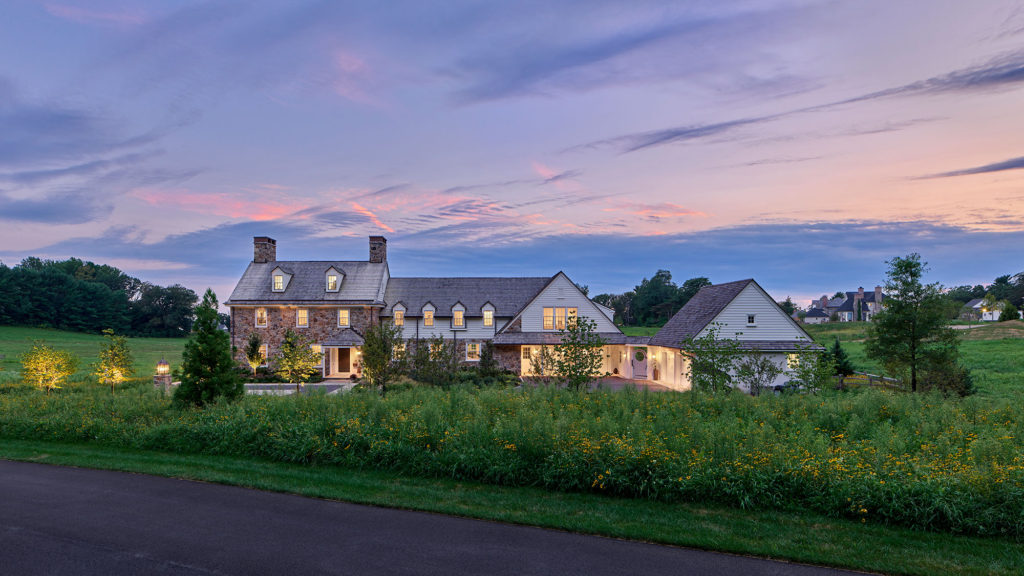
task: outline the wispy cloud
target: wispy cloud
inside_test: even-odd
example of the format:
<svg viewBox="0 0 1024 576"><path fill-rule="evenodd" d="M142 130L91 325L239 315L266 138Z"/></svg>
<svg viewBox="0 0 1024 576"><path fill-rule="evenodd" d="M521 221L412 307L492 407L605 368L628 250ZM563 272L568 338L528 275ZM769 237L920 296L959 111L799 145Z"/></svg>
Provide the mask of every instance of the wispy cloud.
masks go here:
<svg viewBox="0 0 1024 576"><path fill-rule="evenodd" d="M625 203L612 207L604 208L603 211L636 216L652 222L658 222L664 219L674 219L686 217L703 217L708 216L704 213L686 208L677 204L664 202L657 204L631 203Z"/></svg>
<svg viewBox="0 0 1024 576"><path fill-rule="evenodd" d="M112 212L113 206L111 202L84 191L67 191L38 197L14 198L0 192L0 221L17 221L56 224L81 224L105 217Z"/></svg>
<svg viewBox="0 0 1024 576"><path fill-rule="evenodd" d="M1014 170L1024 169L1024 156L1003 161L970 168L957 170L920 177L918 179L924 179L943 178L981 174Z"/></svg>
<svg viewBox="0 0 1024 576"><path fill-rule="evenodd" d="M149 189L141 188L132 191L130 195L151 205L164 208L174 208L192 212L258 221L274 220L295 214L309 206L293 199L285 201L264 199L251 193L215 193L187 190Z"/></svg>
<svg viewBox="0 0 1024 576"><path fill-rule="evenodd" d="M114 11L105 11L64 4L51 4L45 4L46 11L56 17L82 24L128 27L138 26L147 22L148 18L144 12L138 9Z"/></svg>
<svg viewBox="0 0 1024 576"><path fill-rule="evenodd" d="M386 231L393 233L395 230L381 221L375 213L367 209L355 202L350 202L351 205L356 212L365 216L378 227Z"/></svg>

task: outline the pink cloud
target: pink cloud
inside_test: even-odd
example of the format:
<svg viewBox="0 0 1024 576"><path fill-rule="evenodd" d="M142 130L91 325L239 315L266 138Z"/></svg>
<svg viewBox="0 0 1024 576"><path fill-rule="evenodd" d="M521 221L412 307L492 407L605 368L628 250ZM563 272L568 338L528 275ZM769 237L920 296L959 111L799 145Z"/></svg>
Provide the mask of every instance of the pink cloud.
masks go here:
<svg viewBox="0 0 1024 576"><path fill-rule="evenodd" d="M131 193L132 196L155 206L179 208L186 211L259 221L272 220L281 218L308 207L308 205L298 204L294 200L286 201L267 200L239 194L194 192L185 190L163 190L137 189Z"/></svg>
<svg viewBox="0 0 1024 576"><path fill-rule="evenodd" d="M377 216L376 214L355 202L350 202L350 203L355 211L366 216L376 225L382 229L392 233L396 232L392 228L383 223Z"/></svg>
<svg viewBox="0 0 1024 576"><path fill-rule="evenodd" d="M138 26L147 22L148 18L143 12L137 9L117 11L102 11L61 4L46 4L45 8L48 13L56 17L83 24L89 24L112 25L126 27Z"/></svg>
<svg viewBox="0 0 1024 576"><path fill-rule="evenodd" d="M691 216L698 217L705 217L708 215L703 212L691 210L679 205L672 203L646 204L640 203L626 203L603 209L606 212L610 212L623 213L638 216L653 221L658 221L662 219L679 218Z"/></svg>

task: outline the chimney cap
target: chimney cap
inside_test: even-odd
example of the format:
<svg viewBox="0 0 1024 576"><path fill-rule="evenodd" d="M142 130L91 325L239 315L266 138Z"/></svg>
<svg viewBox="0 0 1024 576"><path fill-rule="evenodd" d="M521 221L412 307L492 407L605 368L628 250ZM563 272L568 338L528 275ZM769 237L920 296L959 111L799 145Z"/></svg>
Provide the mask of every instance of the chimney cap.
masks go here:
<svg viewBox="0 0 1024 576"><path fill-rule="evenodd" d="M254 236L254 242L264 243L268 243L276 245L276 240L267 236Z"/></svg>

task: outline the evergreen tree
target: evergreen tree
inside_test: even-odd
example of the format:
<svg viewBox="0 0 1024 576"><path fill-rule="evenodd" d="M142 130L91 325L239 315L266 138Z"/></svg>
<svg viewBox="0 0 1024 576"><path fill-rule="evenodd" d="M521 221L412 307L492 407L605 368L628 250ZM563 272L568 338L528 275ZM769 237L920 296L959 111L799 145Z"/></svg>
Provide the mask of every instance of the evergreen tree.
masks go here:
<svg viewBox="0 0 1024 576"><path fill-rule="evenodd" d="M485 378L490 378L496 376L500 373L500 368L494 356L494 347L492 342L488 339L482 346L478 368L481 376Z"/></svg>
<svg viewBox="0 0 1024 576"><path fill-rule="evenodd" d="M848 376L853 374L855 370L846 352L841 346L838 336L829 352L832 360L835 366L835 375Z"/></svg>
<svg viewBox="0 0 1024 576"><path fill-rule="evenodd" d="M184 347L183 356L181 384L174 394L174 402L178 407L192 405L201 407L220 399L233 400L243 396L244 386L235 370L228 333L218 329L218 301L212 289L208 289L204 295L202 302L196 309L196 317L191 334Z"/></svg>
<svg viewBox="0 0 1024 576"><path fill-rule="evenodd" d="M1009 302L1005 302L1002 310L999 317L999 321L1002 322L1014 320L1019 320L1019 314L1018 309Z"/></svg>

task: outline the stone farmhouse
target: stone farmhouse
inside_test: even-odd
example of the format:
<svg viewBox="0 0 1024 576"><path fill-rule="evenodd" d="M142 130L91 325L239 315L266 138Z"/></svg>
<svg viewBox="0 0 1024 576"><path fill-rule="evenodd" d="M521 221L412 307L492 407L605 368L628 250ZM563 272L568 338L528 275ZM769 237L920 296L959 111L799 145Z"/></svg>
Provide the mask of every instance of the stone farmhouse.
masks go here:
<svg viewBox="0 0 1024 576"><path fill-rule="evenodd" d="M603 371L620 377L652 381L677 390L689 390L681 344L688 337L699 337L714 323L722 326L721 335L740 339L745 347L770 352L781 363L801 346L812 340L752 279L703 288L655 337L627 337L615 324L612 310L590 300L562 271L550 277L391 277L387 256L387 239L370 235L368 260L324 261L277 261L275 239L255 236L253 258L225 305L230 308L232 341L239 364L246 364L242 350L252 331L260 335L265 359L276 354L288 329L304 334L323 355L321 370L325 378L348 378L361 374L360 350L367 327L386 320L400 327L407 347L437 336L455 342L456 353L464 364L478 363L483 344L490 340L500 367L527 376L533 368L530 359L543 347L560 343L560 331L577 317L591 319L605 342Z"/></svg>

